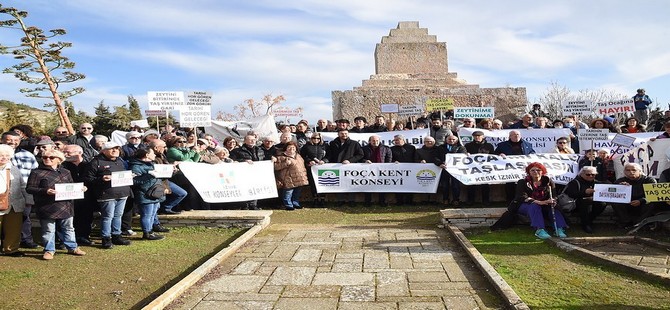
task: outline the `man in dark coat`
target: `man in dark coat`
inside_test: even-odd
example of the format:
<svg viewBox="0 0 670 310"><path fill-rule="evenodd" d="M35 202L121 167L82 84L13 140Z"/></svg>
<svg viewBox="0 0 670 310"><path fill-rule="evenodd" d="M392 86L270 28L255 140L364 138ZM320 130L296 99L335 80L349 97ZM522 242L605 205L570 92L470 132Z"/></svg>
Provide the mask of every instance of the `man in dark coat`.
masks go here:
<svg viewBox="0 0 670 310"><path fill-rule="evenodd" d="M250 164L256 161L260 161L264 159L264 153L262 149L255 144L257 139L255 135L248 135L245 136L243 145L231 151L230 156L233 160L240 162L245 162ZM258 200L252 200L244 202L243 210L262 210L258 206Z"/></svg>
<svg viewBox="0 0 670 310"><path fill-rule="evenodd" d="M79 128L79 132L73 135L68 138L68 144L75 144L81 146L83 150L83 155L84 161L88 162L95 156L99 153L94 148L95 144L95 140L93 134L93 126L89 123L82 123Z"/></svg>
<svg viewBox="0 0 670 310"><path fill-rule="evenodd" d="M502 156L511 155L525 155L534 154L535 152L531 144L528 142L522 139L520 131L517 130L513 130L509 132L508 140L503 142L499 143L493 153ZM505 189L507 201L512 201L515 196L516 186L516 182L505 183Z"/></svg>
<svg viewBox="0 0 670 310"><path fill-rule="evenodd" d="M358 142L353 140L349 139L347 129L338 130L338 138L331 141L329 145L329 149L328 154L330 163L341 163L343 164L356 163L360 162L364 155L362 148ZM340 195L340 199L344 199L343 203L350 206L354 205L355 199L355 193L345 193Z"/></svg>
<svg viewBox="0 0 670 310"><path fill-rule="evenodd" d="M361 162L370 164L375 163L392 163L392 154L391 150L388 146L382 145L379 135L373 135L369 137L368 145L362 147L364 155ZM388 206L385 193L381 192L378 195L378 200L379 204L385 207ZM371 205L372 195L371 193L365 193L365 203L366 207Z"/></svg>
<svg viewBox="0 0 670 310"><path fill-rule="evenodd" d="M405 137L402 135L395 135L393 139L394 146L391 147L392 157L393 161L397 163L414 163L416 159L416 147L410 144L406 143ZM413 193L395 193L396 201L396 205L405 205L403 204L413 205Z"/></svg>
<svg viewBox="0 0 670 310"><path fill-rule="evenodd" d="M494 146L490 143L486 142L484 132L482 131L476 131L472 133L473 141L469 142L465 144L465 148L468 154L492 154L494 151ZM467 191L467 200L466 204L469 205L473 204L475 199L474 198L476 192L480 192L482 199L482 204L487 205L490 201L490 184L483 184L481 185L470 185L466 187Z"/></svg>
<svg viewBox="0 0 670 310"><path fill-rule="evenodd" d="M642 174L642 167L636 163L628 163L624 165L624 177L617 179L613 184L631 185L631 203L612 203L613 209L617 217L618 224L623 227L628 227L639 222L655 213L657 203L648 202L645 195L643 184L650 184L657 183L654 178Z"/></svg>

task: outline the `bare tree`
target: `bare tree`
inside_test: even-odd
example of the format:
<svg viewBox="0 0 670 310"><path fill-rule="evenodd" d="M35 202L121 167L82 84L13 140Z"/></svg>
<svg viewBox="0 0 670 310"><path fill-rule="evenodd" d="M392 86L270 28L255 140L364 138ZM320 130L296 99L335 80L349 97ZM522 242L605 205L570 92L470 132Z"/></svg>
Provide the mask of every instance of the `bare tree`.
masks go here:
<svg viewBox="0 0 670 310"><path fill-rule="evenodd" d="M280 95L273 97L272 94L267 94L259 101L257 101L252 98L244 100L244 102L233 107L233 112L228 112L218 111L217 113L216 120L223 121L231 121L244 120L264 115L270 114L277 107L286 100L284 96Z"/></svg>
<svg viewBox="0 0 670 310"><path fill-rule="evenodd" d="M567 86L561 85L557 81L552 81L550 85L542 96L533 102L533 104L540 104L543 110L553 119L562 119L563 115L563 104L565 101L576 100L582 100L596 102L600 102L627 99L629 97L612 90L604 89L597 89L593 90L589 89L582 89L577 91L576 93L571 91ZM581 118L586 122L590 121L594 117L589 116ZM528 109L530 110L532 104L529 103ZM625 116L617 116L619 117L626 117Z"/></svg>
<svg viewBox="0 0 670 310"><path fill-rule="evenodd" d="M9 73L24 82L40 85L33 88L24 88L19 90L29 97L53 99L55 108L58 113L61 125L65 127L72 135L74 131L62 101L84 91L84 88L76 87L66 91L59 92L58 88L60 84L72 82L85 78L83 74L72 72L76 64L61 54L62 49L73 46L67 42L47 42L51 38L66 34L65 29L51 29L48 36L42 29L32 26L26 26L23 20L28 16L27 12L11 7L4 7L0 6L0 14L10 15L11 19L5 20L0 20L0 27L20 30L22 33L21 44L17 46L7 46L0 44L0 54L13 54L15 59L21 60L20 64L4 69L3 73ZM53 75L57 71L61 75ZM49 95L44 94L46 91Z"/></svg>

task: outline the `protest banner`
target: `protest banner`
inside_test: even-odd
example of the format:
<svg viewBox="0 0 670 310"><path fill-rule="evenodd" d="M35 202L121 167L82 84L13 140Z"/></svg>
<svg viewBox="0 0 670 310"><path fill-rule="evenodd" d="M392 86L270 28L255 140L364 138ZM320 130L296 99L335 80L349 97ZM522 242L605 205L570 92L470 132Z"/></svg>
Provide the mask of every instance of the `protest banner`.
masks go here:
<svg viewBox="0 0 670 310"><path fill-rule="evenodd" d="M462 183L466 185L491 184L497 184L515 182L526 177L525 169L531 162L538 162L543 164L547 169L547 175L557 184L566 184L577 176L578 168L577 161L580 155L570 154L555 154L510 155L505 157L491 154L447 154L445 162L447 172Z"/></svg>
<svg viewBox="0 0 670 310"><path fill-rule="evenodd" d="M399 106L398 112L398 116L403 117L411 116L416 115L421 115L424 111L424 105L422 104L417 104L413 105L407 105Z"/></svg>
<svg viewBox="0 0 670 310"><path fill-rule="evenodd" d="M211 127L211 115L212 93L203 91L192 91L187 93L185 105L180 110L180 127L184 128L199 127Z"/></svg>
<svg viewBox="0 0 670 310"><path fill-rule="evenodd" d="M605 149L609 150L611 155L620 155L625 153L631 150L631 148L636 147L642 144L647 142L651 138L657 137L660 133L656 132L644 132L646 133L625 134L629 137L634 138L634 141L632 145L627 147L613 142L614 137L621 134L612 133L608 133L608 141L593 141L593 148L590 141L586 142L579 141L580 143L580 150L586 150L591 148L598 149Z"/></svg>
<svg viewBox="0 0 670 310"><path fill-rule="evenodd" d="M594 110L596 114L603 115L611 115L619 113L634 113L635 111L634 102L632 98L630 99L616 100L612 101L598 102L594 104Z"/></svg>
<svg viewBox="0 0 670 310"><path fill-rule="evenodd" d="M381 113L397 113L399 110L398 104L381 104L380 111L381 109Z"/></svg>
<svg viewBox="0 0 670 310"><path fill-rule="evenodd" d="M589 100L574 100L572 101L564 101L562 104L563 112L562 116L573 116L571 115L587 116L591 115L593 108L592 109L593 103Z"/></svg>
<svg viewBox="0 0 670 310"><path fill-rule="evenodd" d="M368 145L369 136L376 135L380 137L380 142L384 145L393 146L393 136L400 134L404 136L407 143L419 148L423 146L423 138L429 135L429 129L417 129L415 130L394 131L370 133L349 133L349 139L356 141L362 146ZM337 138L337 132L322 132L321 135L325 144Z"/></svg>
<svg viewBox="0 0 670 310"><path fill-rule="evenodd" d="M76 199L84 199L84 183L58 183L53 186L56 192L54 197L55 201L71 200Z"/></svg>
<svg viewBox="0 0 670 310"><path fill-rule="evenodd" d="M111 172L111 187L130 186L134 185L133 184L133 178L132 171L128 170L124 170L126 171L119 171Z"/></svg>
<svg viewBox="0 0 670 310"><path fill-rule="evenodd" d="M161 117L161 116L165 117L167 114L166 110L145 110L145 116L149 117L156 116Z"/></svg>
<svg viewBox="0 0 670 310"><path fill-rule="evenodd" d="M607 202L616 203L630 203L631 201L632 185L604 184L595 184L594 187L593 201Z"/></svg>
<svg viewBox="0 0 670 310"><path fill-rule="evenodd" d="M360 163L350 164L328 164L311 166L311 172L314 177L317 193L372 192L417 193L436 193L442 169L434 164L408 163L377 163L371 164Z"/></svg>
<svg viewBox="0 0 670 310"><path fill-rule="evenodd" d="M453 110L454 108L454 101L451 97L446 99L428 99L425 104L427 113L428 112L437 111L444 111Z"/></svg>
<svg viewBox="0 0 670 310"><path fill-rule="evenodd" d="M670 201L670 183L654 183L650 184L643 184L643 188L645 193L645 197L648 202Z"/></svg>
<svg viewBox="0 0 670 310"><path fill-rule="evenodd" d="M614 167L617 179L624 176L623 171L624 165L628 163L637 163L641 165L643 174L658 179L664 170L670 168L670 163L667 152L670 150L670 139L659 139L639 145L620 156L615 158L614 163Z"/></svg>
<svg viewBox="0 0 670 310"><path fill-rule="evenodd" d="M298 117L302 118L303 116L303 109L301 108L290 109L286 107L281 107L274 110L273 110L272 114L276 117L283 117L287 118L292 117Z"/></svg>
<svg viewBox="0 0 670 310"><path fill-rule="evenodd" d="M147 93L148 105L150 109L163 110L178 110L185 105L184 92L178 91L148 91Z"/></svg>
<svg viewBox="0 0 670 310"><path fill-rule="evenodd" d="M253 130L258 135L259 139L266 137L272 137L274 141L278 141L278 135L274 117L271 115L263 115L252 119L233 122L221 121L216 121L212 120L211 127L206 128L206 132L213 135L218 141L223 141L224 138L229 136L233 137L239 141L242 141L248 132Z"/></svg>
<svg viewBox="0 0 670 310"><path fill-rule="evenodd" d="M270 198L274 198L278 196L275 180L273 164L271 161L258 161L251 164L246 163L224 164L213 164L185 162L179 163L179 168L195 188L205 202L212 203L245 201Z"/></svg>
<svg viewBox="0 0 670 310"><path fill-rule="evenodd" d="M454 110L454 118L458 119L461 118L495 118L494 107L455 107Z"/></svg>
<svg viewBox="0 0 670 310"><path fill-rule="evenodd" d="M562 128L558 129L523 129L519 130L521 134L522 139L532 144L533 148L536 153L550 153L555 152L556 144L556 140L561 137L569 136L571 132L569 128ZM472 141L472 132L476 131L480 131L484 132L486 141L492 144L496 148L499 143L508 140L510 130L499 130L489 131L484 129L474 128L468 128L460 127L458 133L462 144L464 144Z"/></svg>

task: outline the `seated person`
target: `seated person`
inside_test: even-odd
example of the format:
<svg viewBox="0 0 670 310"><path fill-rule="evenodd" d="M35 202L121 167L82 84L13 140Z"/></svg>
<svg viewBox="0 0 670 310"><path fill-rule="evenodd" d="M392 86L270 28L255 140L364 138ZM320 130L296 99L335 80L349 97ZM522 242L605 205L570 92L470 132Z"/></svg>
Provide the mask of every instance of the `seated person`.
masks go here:
<svg viewBox="0 0 670 310"><path fill-rule="evenodd" d="M566 185L565 192L568 196L576 200L576 212L579 212L582 229L587 233L593 233L592 223L594 219L604 211L606 204L602 202L597 202L593 201L594 185L596 183L597 168L592 166L583 166L580 171L577 177L571 181Z"/></svg>
<svg viewBox="0 0 670 310"><path fill-rule="evenodd" d="M632 185L631 199L631 203L613 203L612 206L617 217L618 224L622 227L629 227L654 214L656 203L651 203L646 200L644 191L643 184L648 184L657 183L654 178L647 176L642 173L642 167L636 163L628 163L624 165L624 177L617 179L613 184Z"/></svg>

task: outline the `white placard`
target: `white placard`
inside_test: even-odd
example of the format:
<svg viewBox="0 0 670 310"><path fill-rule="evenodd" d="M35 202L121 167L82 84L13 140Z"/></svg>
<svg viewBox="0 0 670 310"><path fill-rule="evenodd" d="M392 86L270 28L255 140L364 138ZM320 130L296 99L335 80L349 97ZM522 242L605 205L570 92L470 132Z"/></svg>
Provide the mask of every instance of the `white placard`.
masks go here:
<svg viewBox="0 0 670 310"><path fill-rule="evenodd" d="M614 161L614 168L617 178L620 178L624 176L624 166L628 163L638 163L642 168L642 173L647 176L659 179L662 172L670 167L670 163L667 152L670 151L670 139L657 139L654 141L649 141L645 144L640 145L631 149L620 157L616 157Z"/></svg>
<svg viewBox="0 0 670 310"><path fill-rule="evenodd" d="M148 105L150 109L171 110L178 110L185 105L184 92L178 91L149 91L147 93Z"/></svg>
<svg viewBox="0 0 670 310"><path fill-rule="evenodd" d="M587 129L579 129L578 132L578 137L580 141L608 141L609 139L608 134L609 136L609 130L607 129L594 129L591 128Z"/></svg>
<svg viewBox="0 0 670 310"><path fill-rule="evenodd" d="M381 113L397 113L399 110L398 104L381 104Z"/></svg>
<svg viewBox="0 0 670 310"><path fill-rule="evenodd" d="M556 144L556 140L562 137L568 137L571 133L570 129L566 128L560 128L558 129L524 129L518 130L521 134L522 139L532 144L533 149L537 153L550 153L555 152ZM486 141L492 144L496 148L499 143L508 140L510 130L499 130L489 131L484 129L474 128L468 128L462 127L457 131L463 145L464 144L472 141L472 133L475 131L482 131L485 135Z"/></svg>
<svg viewBox="0 0 670 310"><path fill-rule="evenodd" d="M612 140L612 143L618 145L626 147L632 147L637 138L617 133Z"/></svg>
<svg viewBox="0 0 670 310"><path fill-rule="evenodd" d="M495 118L494 107L454 107L454 118L458 119L461 118Z"/></svg>
<svg viewBox="0 0 670 310"><path fill-rule="evenodd" d="M594 187L595 193L594 191L593 200L596 201L606 202L621 203L630 203L632 194L632 186L628 185L608 184L595 184Z"/></svg>
<svg viewBox="0 0 670 310"><path fill-rule="evenodd" d="M166 111L164 110L145 110L145 114L147 117L158 116L166 116Z"/></svg>
<svg viewBox="0 0 670 310"><path fill-rule="evenodd" d="M143 120L135 120L130 122L130 126L133 127L137 126L138 127L142 128L146 128L150 127L148 121L145 119L141 119Z"/></svg>
<svg viewBox="0 0 670 310"><path fill-rule="evenodd" d="M174 170L174 165L170 164L154 164L154 174L153 172L154 177L159 178L170 178L173 176Z"/></svg>
<svg viewBox="0 0 670 310"><path fill-rule="evenodd" d="M603 115L611 115L621 113L634 113L635 111L634 102L632 98L631 99L617 100L616 101L598 102L594 105L594 110L596 114Z"/></svg>
<svg viewBox="0 0 670 310"><path fill-rule="evenodd" d="M211 108L212 96L211 92L199 91L192 91L187 93L186 102L185 106L180 111L180 127L184 128L189 127L211 127Z"/></svg>
<svg viewBox="0 0 670 310"><path fill-rule="evenodd" d="M417 104L413 105L407 105L399 106L398 112L398 116L405 117L407 116L420 115L424 112L424 108L425 109L423 104Z"/></svg>
<svg viewBox="0 0 670 310"><path fill-rule="evenodd" d="M55 201L59 201L77 199L84 199L84 183L57 183L55 186L56 195L55 193Z"/></svg>
<svg viewBox="0 0 670 310"><path fill-rule="evenodd" d="M365 192L375 192L436 193L442 169L431 163L427 164L417 163L375 163L371 164L353 163L351 164L331 164L315 165L311 167L311 172L314 177L316 188L318 193Z"/></svg>
<svg viewBox="0 0 670 310"><path fill-rule="evenodd" d="M133 178L132 171L128 170L123 171L111 172L111 187L132 186L133 184Z"/></svg>
<svg viewBox="0 0 670 310"><path fill-rule="evenodd" d="M273 111L273 115L277 117L303 117L303 109L301 108L291 109L285 108L281 108Z"/></svg>
<svg viewBox="0 0 670 310"><path fill-rule="evenodd" d="M572 101L566 101L562 103L563 111L563 116L568 116L577 115L590 116L593 110L593 105L592 101L588 100L574 100Z"/></svg>

